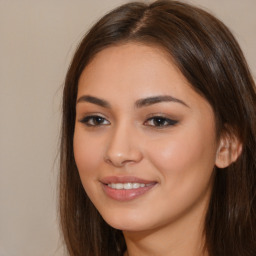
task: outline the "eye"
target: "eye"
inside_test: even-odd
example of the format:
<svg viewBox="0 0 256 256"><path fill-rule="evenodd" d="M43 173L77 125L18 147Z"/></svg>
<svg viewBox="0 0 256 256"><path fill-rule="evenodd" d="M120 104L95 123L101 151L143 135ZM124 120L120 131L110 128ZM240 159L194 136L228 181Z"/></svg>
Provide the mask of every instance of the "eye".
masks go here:
<svg viewBox="0 0 256 256"><path fill-rule="evenodd" d="M172 126L178 123L178 121L167 118L160 116L156 116L152 117L146 120L146 122L144 124L148 126L152 126L161 128L163 127Z"/></svg>
<svg viewBox="0 0 256 256"><path fill-rule="evenodd" d="M87 126L97 126L108 125L111 123L108 120L100 116L96 115L90 115L92 116L87 116L83 118L80 120L79 121Z"/></svg>

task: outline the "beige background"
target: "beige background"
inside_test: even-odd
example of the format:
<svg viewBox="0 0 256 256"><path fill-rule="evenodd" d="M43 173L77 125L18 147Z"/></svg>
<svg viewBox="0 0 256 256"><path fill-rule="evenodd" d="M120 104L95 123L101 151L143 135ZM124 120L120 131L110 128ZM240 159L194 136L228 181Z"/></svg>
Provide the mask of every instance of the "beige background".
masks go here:
<svg viewBox="0 0 256 256"><path fill-rule="evenodd" d="M82 35L97 18L115 6L128 1L116 0L21 0L0 0L0 130L0 256L57 256L64 255L61 244L58 228L56 188L58 171L57 160L59 132L61 90L65 74L73 52ZM189 1L205 7L224 21L231 29L240 42L255 78L256 74L256 0L193 0Z"/></svg>

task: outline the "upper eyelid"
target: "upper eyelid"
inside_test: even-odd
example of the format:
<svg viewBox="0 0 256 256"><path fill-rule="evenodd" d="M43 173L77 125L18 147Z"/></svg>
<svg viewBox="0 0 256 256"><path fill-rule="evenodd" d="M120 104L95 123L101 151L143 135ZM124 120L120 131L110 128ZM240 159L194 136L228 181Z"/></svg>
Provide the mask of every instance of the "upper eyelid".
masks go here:
<svg viewBox="0 0 256 256"><path fill-rule="evenodd" d="M95 112L87 112L89 113L85 113L77 114L77 116L81 116L77 119L80 120L78 119L83 119L87 117L98 117L98 116L105 119L109 119L109 117L101 113Z"/></svg>
<svg viewBox="0 0 256 256"><path fill-rule="evenodd" d="M157 115L149 117L146 119L146 121L149 120L156 118L163 118L161 119L176 121L176 119L164 116L160 115Z"/></svg>
<svg viewBox="0 0 256 256"><path fill-rule="evenodd" d="M107 118L104 116L97 114L88 114L90 115L85 115L78 120L82 120L88 118L92 118L99 117L104 119L108 121L109 121L108 118Z"/></svg>
<svg viewBox="0 0 256 256"><path fill-rule="evenodd" d="M173 120L178 120L176 119L178 118L173 115L171 115L163 113L153 113L146 116L147 119L160 117L163 118Z"/></svg>

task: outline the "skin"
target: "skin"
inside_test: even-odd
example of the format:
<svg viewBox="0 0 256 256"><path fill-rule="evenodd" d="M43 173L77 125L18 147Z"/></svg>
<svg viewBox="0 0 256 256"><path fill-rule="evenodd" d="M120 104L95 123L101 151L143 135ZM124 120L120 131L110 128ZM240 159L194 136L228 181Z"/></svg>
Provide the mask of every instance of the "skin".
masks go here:
<svg viewBox="0 0 256 256"><path fill-rule="evenodd" d="M110 47L97 54L81 74L78 87L74 141L74 155L84 189L106 222L115 228L122 230L127 244L127 255L132 256L138 255L167 256L208 255L202 249L204 240L203 233L204 220L210 197L214 175L214 166L218 160L219 145L224 143L217 143L216 136L214 114L210 104L194 90L169 57L159 48L132 43ZM155 182L154 186L144 194L131 200L123 201L114 200L105 193L101 180L108 176L115 176L120 177L131 176ZM165 95L176 97L177 101L163 101L148 105L136 106L137 100L160 95ZM88 102L86 95L98 98L107 102L109 106L100 106L95 100ZM93 115L100 116L102 119L88 118ZM159 122L153 118L161 115ZM169 119L177 121L167 124Z"/></svg>

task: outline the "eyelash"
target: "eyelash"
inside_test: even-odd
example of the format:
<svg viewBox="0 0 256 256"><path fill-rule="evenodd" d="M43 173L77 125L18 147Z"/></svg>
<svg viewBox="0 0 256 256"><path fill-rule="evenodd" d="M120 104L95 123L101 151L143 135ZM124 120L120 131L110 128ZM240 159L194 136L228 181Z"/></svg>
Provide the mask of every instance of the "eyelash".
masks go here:
<svg viewBox="0 0 256 256"><path fill-rule="evenodd" d="M161 116L153 116L149 118L144 122L144 125L158 128L162 128L175 125L179 122L176 120L171 119ZM109 125L110 123L108 120L101 116L97 115L91 115L85 117L80 120L79 121L89 127L97 127L105 125ZM107 124L105 123L104 125L104 122L107 122ZM159 122L158 124L155 122Z"/></svg>

